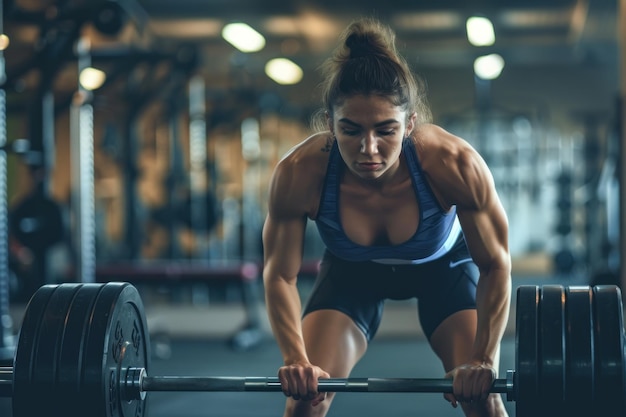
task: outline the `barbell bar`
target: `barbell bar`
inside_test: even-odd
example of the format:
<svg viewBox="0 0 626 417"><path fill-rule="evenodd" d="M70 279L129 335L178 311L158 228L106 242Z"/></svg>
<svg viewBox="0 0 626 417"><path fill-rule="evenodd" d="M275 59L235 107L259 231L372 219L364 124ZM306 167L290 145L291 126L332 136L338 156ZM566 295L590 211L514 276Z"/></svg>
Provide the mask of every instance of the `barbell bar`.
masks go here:
<svg viewBox="0 0 626 417"><path fill-rule="evenodd" d="M126 376L119 382L123 392L123 397L127 400L140 399L146 392L161 391L238 391L261 392L277 392L282 391L281 384L277 377L196 377L162 376L148 377L144 368L131 368L126 371ZM404 378L331 378L318 380L318 392L374 392L381 393L385 392L404 393L412 392L421 393L443 393L452 392L452 379ZM513 371L508 371L508 378L495 380L490 391L494 393L505 393L509 395L513 395Z"/></svg>
<svg viewBox="0 0 626 417"><path fill-rule="evenodd" d="M282 392L280 380L276 377L247 377L225 376L202 377L182 376L148 376L145 368L130 368L121 370L119 385L120 398L125 401L142 400L148 392ZM370 392L383 393L387 392L400 393L452 393L452 379L424 378L337 378L319 379L318 384L318 392ZM507 371L507 379L496 379L492 385L490 392L514 395L514 371ZM13 367L0 367L0 378L6 386L10 385Z"/></svg>
<svg viewBox="0 0 626 417"><path fill-rule="evenodd" d="M281 391L280 381L274 377L229 377L149 376L150 345L143 305L137 289L128 283L111 282L104 284L72 284L45 285L36 292L28 304L20 331L13 367L0 368L0 396L12 397L14 417L32 416L39 412L43 402L51 415L120 417L145 415L147 405L147 393L157 391ZM583 415L589 410L606 417L626 415L626 354L624 347L623 304L619 288L615 286L573 286L547 285L542 287L526 285L517 288L515 343L516 370L507 370L505 379L495 379L491 392L506 394L507 400L516 402L516 417L534 417L564 413ZM319 392L416 392L439 393L452 392L452 379L386 378L332 378L319 380Z"/></svg>

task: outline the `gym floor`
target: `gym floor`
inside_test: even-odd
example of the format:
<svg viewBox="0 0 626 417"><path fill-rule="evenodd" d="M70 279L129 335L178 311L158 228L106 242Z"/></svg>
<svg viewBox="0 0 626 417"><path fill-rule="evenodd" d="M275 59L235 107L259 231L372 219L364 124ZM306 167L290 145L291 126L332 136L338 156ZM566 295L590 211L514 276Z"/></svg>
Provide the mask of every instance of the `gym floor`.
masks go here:
<svg viewBox="0 0 626 417"><path fill-rule="evenodd" d="M267 328L262 343L247 351L234 351L228 342L229 336L246 320L238 305L196 307L152 303L147 293L144 298L153 354L149 375L196 376L274 376L281 361L280 353ZM372 342L366 355L353 371L352 377L377 377L442 378L443 372L440 363L432 352L417 323L415 305L411 302L388 302L378 335ZM156 392L148 394L147 417L244 416L282 416L284 398L280 392L221 392L213 393L191 392ZM432 417L463 416L462 410L451 407L439 393L339 393L328 416L411 416L426 415ZM506 369L515 369L514 305L501 350L500 378L506 378ZM0 416L11 416L11 398L0 398ZM514 288L521 284L545 284L545 279L537 280L514 280ZM511 417L515 417L515 402L504 402Z"/></svg>

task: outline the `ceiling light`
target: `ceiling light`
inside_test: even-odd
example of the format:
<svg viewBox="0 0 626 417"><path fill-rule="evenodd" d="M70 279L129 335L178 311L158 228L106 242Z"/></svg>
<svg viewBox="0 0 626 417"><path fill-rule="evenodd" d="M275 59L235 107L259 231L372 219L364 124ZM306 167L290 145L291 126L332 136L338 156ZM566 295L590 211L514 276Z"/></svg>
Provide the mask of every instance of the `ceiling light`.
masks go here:
<svg viewBox="0 0 626 417"><path fill-rule="evenodd" d="M299 83L303 76L303 72L301 68L291 60L284 58L276 58L267 62L265 69L266 75L279 84L288 85Z"/></svg>
<svg viewBox="0 0 626 417"><path fill-rule="evenodd" d="M482 56L477 58L474 63L474 71L477 76L482 79L488 80L492 80L498 78L501 73L504 66L504 59L500 55L496 54L489 54L491 55Z"/></svg>
<svg viewBox="0 0 626 417"><path fill-rule="evenodd" d="M88 67L83 69L80 73L79 78L79 82L82 87L87 90L92 91L97 89L101 87L104 83L106 79L106 74L102 71L98 69L92 67Z"/></svg>
<svg viewBox="0 0 626 417"><path fill-rule="evenodd" d="M9 37L5 34L0 34L0 51L3 51L7 49L10 43L10 41Z"/></svg>
<svg viewBox="0 0 626 417"><path fill-rule="evenodd" d="M232 23L225 26L222 31L222 37L233 46L242 52L257 52L264 48L265 44L265 38L250 26L244 23Z"/></svg>
<svg viewBox="0 0 626 417"><path fill-rule="evenodd" d="M484 17L469 17L466 23L467 36L470 43L475 46L487 46L495 44L495 35L493 26L490 20Z"/></svg>

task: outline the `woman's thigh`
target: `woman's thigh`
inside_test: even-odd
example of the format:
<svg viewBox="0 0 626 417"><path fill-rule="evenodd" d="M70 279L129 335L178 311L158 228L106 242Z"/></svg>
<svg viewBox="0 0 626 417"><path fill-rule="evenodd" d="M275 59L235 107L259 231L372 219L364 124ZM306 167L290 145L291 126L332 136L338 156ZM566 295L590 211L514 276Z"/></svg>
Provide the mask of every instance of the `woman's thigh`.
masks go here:
<svg viewBox="0 0 626 417"><path fill-rule="evenodd" d="M477 315L475 309L468 309L459 311L449 316L435 329L430 338L430 343L432 348L435 353L442 361L445 371L447 372L469 360L474 343L477 325Z"/></svg>
<svg viewBox="0 0 626 417"><path fill-rule="evenodd" d="M305 316L302 323L303 333L307 354L311 363L320 367L336 378L347 377L352 369L364 354L367 348L367 340L363 332L349 316L337 310L327 309L322 309L311 312Z"/></svg>

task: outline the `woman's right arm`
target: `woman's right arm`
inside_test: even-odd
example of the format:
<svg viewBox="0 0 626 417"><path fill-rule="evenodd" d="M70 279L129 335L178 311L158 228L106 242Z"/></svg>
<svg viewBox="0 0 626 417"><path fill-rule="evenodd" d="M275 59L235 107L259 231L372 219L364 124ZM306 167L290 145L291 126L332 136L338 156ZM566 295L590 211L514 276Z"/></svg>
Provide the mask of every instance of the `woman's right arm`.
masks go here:
<svg viewBox="0 0 626 417"><path fill-rule="evenodd" d="M325 396L317 392L317 378L329 378L328 374L309 362L302 333L301 318L301 301L297 286L297 275L301 267L304 237L307 218L307 206L310 195L305 184L301 180L306 181L295 172L296 164L284 159L276 168L270 187L268 214L263 229L264 263L263 274L267 312L274 336L283 356L284 365L279 370L278 374L285 395L298 399L314 400L312 404L318 404Z"/></svg>
<svg viewBox="0 0 626 417"><path fill-rule="evenodd" d="M264 266L263 273L266 303L269 318L273 333L282 353L285 364L300 362L308 362L303 340L301 326L301 302L297 286L297 276L301 263L302 243L305 218L291 219L280 219L270 212L267 216L263 230L264 258Z"/></svg>

